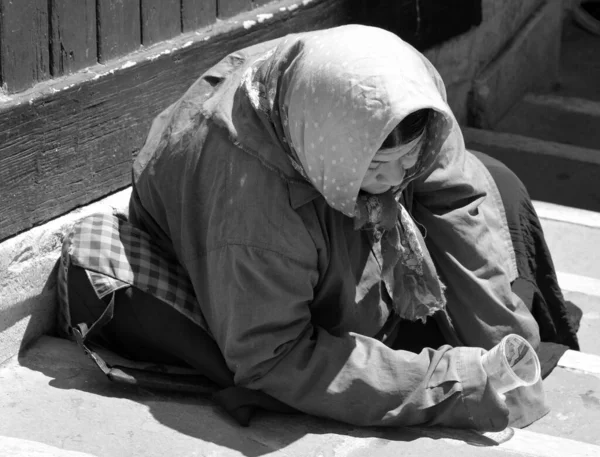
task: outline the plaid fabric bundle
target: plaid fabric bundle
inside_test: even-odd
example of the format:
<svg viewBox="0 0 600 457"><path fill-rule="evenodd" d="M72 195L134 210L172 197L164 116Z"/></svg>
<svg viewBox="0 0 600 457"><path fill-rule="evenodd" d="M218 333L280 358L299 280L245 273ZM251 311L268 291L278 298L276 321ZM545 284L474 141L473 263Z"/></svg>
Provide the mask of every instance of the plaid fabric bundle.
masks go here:
<svg viewBox="0 0 600 457"><path fill-rule="evenodd" d="M147 234L132 225L121 217L106 213L97 213L80 220L64 240L62 249L61 262L58 273L59 311L58 319L59 329L65 336L70 334L71 319L69 309L68 284L67 280L69 267L75 265L85 269L90 282L100 299L124 287L136 287L167 303L206 330L207 326L197 304L192 286L187 274L180 265L166 259Z"/></svg>

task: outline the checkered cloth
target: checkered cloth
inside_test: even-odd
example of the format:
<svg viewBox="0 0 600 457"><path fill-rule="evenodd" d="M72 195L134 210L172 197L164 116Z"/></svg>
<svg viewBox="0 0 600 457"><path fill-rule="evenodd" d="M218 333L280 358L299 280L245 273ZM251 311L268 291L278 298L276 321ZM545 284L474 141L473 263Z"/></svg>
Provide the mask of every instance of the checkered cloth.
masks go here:
<svg viewBox="0 0 600 457"><path fill-rule="evenodd" d="M86 270L89 279L99 298L103 297L125 287L133 286L167 303L203 328L207 328L206 323L199 309L191 283L185 270L179 265L165 258L147 234L120 217L105 213L97 213L80 220L64 240L58 275L58 287L60 308L59 315L59 328L67 334L71 323L69 309L69 302L67 281L69 265L79 266Z"/></svg>

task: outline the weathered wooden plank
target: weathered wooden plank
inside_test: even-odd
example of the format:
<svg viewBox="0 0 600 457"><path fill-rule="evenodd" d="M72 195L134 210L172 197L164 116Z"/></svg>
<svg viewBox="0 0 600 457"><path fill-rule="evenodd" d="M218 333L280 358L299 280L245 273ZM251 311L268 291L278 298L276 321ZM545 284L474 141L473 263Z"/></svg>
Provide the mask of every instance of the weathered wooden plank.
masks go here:
<svg viewBox="0 0 600 457"><path fill-rule="evenodd" d="M51 51L50 60L52 76L58 76L71 73L85 67L93 65L97 62L96 17L96 0L50 0L50 47Z"/></svg>
<svg viewBox="0 0 600 457"><path fill-rule="evenodd" d="M45 94L33 99L14 97L13 102L0 103L0 240L8 237L124 187L129 184L131 161L143 143L152 119L163 109L182 95L200 74L227 54L255 43L300 31L334 26L347 23L346 10L347 0L323 0L301 5L292 11L280 11L279 7L293 5L295 0L285 0L266 7L265 11L274 16L246 30L241 23L221 21L207 34L195 36L194 43L189 44L189 36L177 38L170 44L130 56L125 65L123 59L101 67L102 75L91 73L78 73L39 89ZM55 86L62 90L53 94Z"/></svg>
<svg viewBox="0 0 600 457"><path fill-rule="evenodd" d="M99 62L105 62L110 59L123 55L138 49L141 43L140 1L134 0L97 0L98 58Z"/></svg>
<svg viewBox="0 0 600 457"><path fill-rule="evenodd" d="M241 12L247 11L252 8L252 0L217 0L217 13L219 18L227 18L235 15Z"/></svg>
<svg viewBox="0 0 600 457"><path fill-rule="evenodd" d="M142 44L148 46L173 37L181 33L181 0L141 0L141 10Z"/></svg>
<svg viewBox="0 0 600 457"><path fill-rule="evenodd" d="M183 31L187 32L195 30L199 28L207 26L215 22L217 11L217 0L182 0L182 21Z"/></svg>
<svg viewBox="0 0 600 457"><path fill-rule="evenodd" d="M29 88L37 82L49 78L48 19L48 0L0 0L0 85L4 85L9 94Z"/></svg>

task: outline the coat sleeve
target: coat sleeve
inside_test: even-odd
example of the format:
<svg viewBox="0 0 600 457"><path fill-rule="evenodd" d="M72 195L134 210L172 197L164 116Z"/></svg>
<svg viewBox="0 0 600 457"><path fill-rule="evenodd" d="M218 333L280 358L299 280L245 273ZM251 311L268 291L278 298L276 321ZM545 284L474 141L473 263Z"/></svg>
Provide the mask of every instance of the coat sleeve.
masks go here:
<svg viewBox="0 0 600 457"><path fill-rule="evenodd" d="M383 425L394 426L424 424L487 430L501 430L507 425L508 411L504 403L490 387L480 361L483 349L442 347L437 350L425 349L419 354L393 350L375 339L352 333L335 336L311 323L310 305L317 276L314 266L305 265L273 251L241 244L233 244L216 248L187 266L201 274L192 275L209 328L234 376L236 385L262 391L303 412L359 425Z"/></svg>
<svg viewBox="0 0 600 457"><path fill-rule="evenodd" d="M539 344L539 328L531 312L523 302L511 289L511 283L516 277L515 255L501 198L493 179L483 164L472 154L466 150L460 129L454 120L454 126L441 151L429 173L412 183L413 195L413 214L416 220L425 227L427 246L433 258L441 278L445 284L449 312L462 344L489 349L499 342L505 334L515 333L525 337L536 349Z"/></svg>

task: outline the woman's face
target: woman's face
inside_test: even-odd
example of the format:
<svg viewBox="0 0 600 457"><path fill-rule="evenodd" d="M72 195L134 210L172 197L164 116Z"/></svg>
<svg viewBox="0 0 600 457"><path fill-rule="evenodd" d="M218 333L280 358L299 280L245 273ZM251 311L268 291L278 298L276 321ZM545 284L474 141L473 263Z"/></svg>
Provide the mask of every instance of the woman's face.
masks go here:
<svg viewBox="0 0 600 457"><path fill-rule="evenodd" d="M418 160L422 145L422 141L415 144L411 143L401 145L397 147L386 149L380 149L374 157L361 184L361 189L366 192L373 194L378 194L383 193L401 184L403 180L407 170L415 166Z"/></svg>

